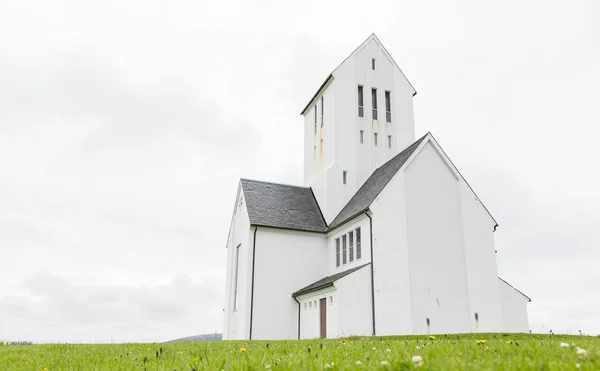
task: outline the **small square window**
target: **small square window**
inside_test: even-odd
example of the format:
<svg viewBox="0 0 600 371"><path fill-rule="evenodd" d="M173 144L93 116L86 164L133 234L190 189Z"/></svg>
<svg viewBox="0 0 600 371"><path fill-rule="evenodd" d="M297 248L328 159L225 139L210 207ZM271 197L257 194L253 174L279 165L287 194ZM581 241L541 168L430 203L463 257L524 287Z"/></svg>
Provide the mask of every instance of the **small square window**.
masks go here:
<svg viewBox="0 0 600 371"><path fill-rule="evenodd" d="M343 171L343 184L346 184L347 182L347 171Z"/></svg>
<svg viewBox="0 0 600 371"><path fill-rule="evenodd" d="M374 133L374 145L377 146L378 144L378 133Z"/></svg>
<svg viewBox="0 0 600 371"><path fill-rule="evenodd" d="M304 310L307 310L307 304L305 301L304 306Z"/></svg>
<svg viewBox="0 0 600 371"><path fill-rule="evenodd" d="M359 134L360 140L360 144L363 144L364 142L364 131L362 130L360 130L360 136Z"/></svg>
<svg viewBox="0 0 600 371"><path fill-rule="evenodd" d="M372 70L375 70L376 60L375 58L372 58Z"/></svg>
<svg viewBox="0 0 600 371"><path fill-rule="evenodd" d="M330 305L333 304L333 298L331 295L329 298L329 303Z"/></svg>

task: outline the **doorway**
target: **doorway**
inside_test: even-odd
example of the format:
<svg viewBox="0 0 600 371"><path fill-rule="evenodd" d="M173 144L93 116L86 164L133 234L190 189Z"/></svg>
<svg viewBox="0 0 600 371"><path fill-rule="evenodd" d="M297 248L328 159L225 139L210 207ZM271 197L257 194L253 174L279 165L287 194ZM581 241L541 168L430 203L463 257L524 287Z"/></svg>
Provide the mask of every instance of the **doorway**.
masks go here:
<svg viewBox="0 0 600 371"><path fill-rule="evenodd" d="M322 338L326 338L326 326L327 328L326 319L326 311L327 305L326 298L322 298L319 303L320 305L320 337Z"/></svg>

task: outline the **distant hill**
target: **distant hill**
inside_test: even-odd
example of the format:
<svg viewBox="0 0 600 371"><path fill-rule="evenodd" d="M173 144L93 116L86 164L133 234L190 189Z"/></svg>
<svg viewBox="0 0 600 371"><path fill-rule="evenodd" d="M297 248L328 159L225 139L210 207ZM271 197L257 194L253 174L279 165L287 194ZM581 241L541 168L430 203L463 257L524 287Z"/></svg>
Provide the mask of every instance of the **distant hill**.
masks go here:
<svg viewBox="0 0 600 371"><path fill-rule="evenodd" d="M170 343L178 342L197 341L218 341L222 340L222 333L213 333L211 334L205 334L193 336L185 337L168 341L164 342L165 344Z"/></svg>

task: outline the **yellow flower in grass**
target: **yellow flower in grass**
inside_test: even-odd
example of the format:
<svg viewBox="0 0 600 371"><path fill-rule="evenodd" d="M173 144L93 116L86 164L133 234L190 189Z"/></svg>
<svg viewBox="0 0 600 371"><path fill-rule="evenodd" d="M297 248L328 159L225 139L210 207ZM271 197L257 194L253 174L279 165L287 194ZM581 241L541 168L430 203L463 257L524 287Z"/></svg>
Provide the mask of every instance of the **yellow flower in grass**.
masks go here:
<svg viewBox="0 0 600 371"><path fill-rule="evenodd" d="M484 339L480 340L476 340L476 343L479 345L484 344L488 341L487 340L483 340Z"/></svg>
<svg viewBox="0 0 600 371"><path fill-rule="evenodd" d="M242 352L246 352L246 349L242 347L241 349L240 347L240 351Z"/></svg>
<svg viewBox="0 0 600 371"><path fill-rule="evenodd" d="M435 336L429 336L429 339L432 340L436 338Z"/></svg>
<svg viewBox="0 0 600 371"><path fill-rule="evenodd" d="M44 371L48 371L48 369L49 368L45 367L41 370Z"/></svg>
<svg viewBox="0 0 600 371"><path fill-rule="evenodd" d="M505 343L510 345L511 343L512 345L512 341L508 340L506 341L505 342Z"/></svg>

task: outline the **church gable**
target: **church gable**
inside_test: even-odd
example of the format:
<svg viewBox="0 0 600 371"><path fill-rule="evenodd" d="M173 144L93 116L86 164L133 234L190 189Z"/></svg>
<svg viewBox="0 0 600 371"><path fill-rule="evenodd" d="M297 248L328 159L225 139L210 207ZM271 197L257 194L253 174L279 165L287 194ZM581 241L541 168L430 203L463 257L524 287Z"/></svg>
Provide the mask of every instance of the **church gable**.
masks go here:
<svg viewBox="0 0 600 371"><path fill-rule="evenodd" d="M327 226L311 188L279 184L245 179L241 179L241 184L251 225L323 233L327 230Z"/></svg>

